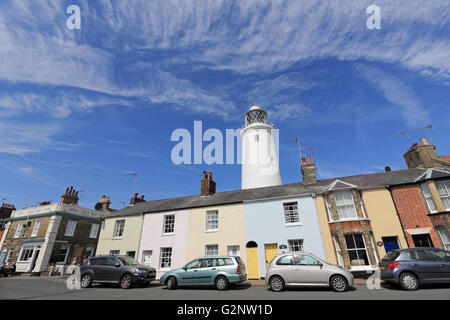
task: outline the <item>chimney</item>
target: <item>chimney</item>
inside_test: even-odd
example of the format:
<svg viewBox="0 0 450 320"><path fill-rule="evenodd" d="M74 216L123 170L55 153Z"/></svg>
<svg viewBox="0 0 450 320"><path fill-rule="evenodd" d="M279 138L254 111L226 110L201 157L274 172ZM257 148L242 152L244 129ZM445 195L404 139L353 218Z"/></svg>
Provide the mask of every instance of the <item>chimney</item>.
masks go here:
<svg viewBox="0 0 450 320"><path fill-rule="evenodd" d="M41 201L43 202L39 202L39 206L43 206L51 204L51 202L49 201Z"/></svg>
<svg viewBox="0 0 450 320"><path fill-rule="evenodd" d="M306 184L312 184L317 182L316 178L316 174L315 165L311 160L311 158L308 154L306 162L304 157L300 160L302 160L301 170L303 178L303 183Z"/></svg>
<svg viewBox="0 0 450 320"><path fill-rule="evenodd" d="M130 206L134 205L141 202L145 202L144 197L144 195L140 195L142 196L138 197L138 192L137 194L136 192L130 200Z"/></svg>
<svg viewBox="0 0 450 320"><path fill-rule="evenodd" d="M429 144L426 138L422 137L420 140L422 144L414 143L403 156L408 167L409 168L432 168L436 166L433 158L439 158L437 154L435 145Z"/></svg>
<svg viewBox="0 0 450 320"><path fill-rule="evenodd" d="M110 208L111 201L110 200L108 196L103 195L95 206L95 210L104 211L111 211Z"/></svg>
<svg viewBox="0 0 450 320"><path fill-rule="evenodd" d="M15 206L13 204L3 203L2 204L0 208L0 219L6 219L10 217L12 212L12 211L16 210Z"/></svg>
<svg viewBox="0 0 450 320"><path fill-rule="evenodd" d="M68 188L67 187L65 192L61 197L61 201L62 203L71 204L77 204L79 199L78 196L78 191L76 191L71 185L70 189Z"/></svg>
<svg viewBox="0 0 450 320"><path fill-rule="evenodd" d="M205 173L207 172L203 171L203 177L201 181L201 194L202 196L206 196L214 194L216 191L216 183L213 181L212 174L211 172Z"/></svg>

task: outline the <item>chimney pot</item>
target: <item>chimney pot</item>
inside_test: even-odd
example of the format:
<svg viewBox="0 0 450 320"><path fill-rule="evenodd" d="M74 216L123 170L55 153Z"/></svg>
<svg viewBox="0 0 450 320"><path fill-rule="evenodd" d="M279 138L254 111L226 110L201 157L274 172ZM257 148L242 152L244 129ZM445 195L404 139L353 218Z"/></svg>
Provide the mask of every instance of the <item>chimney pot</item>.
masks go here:
<svg viewBox="0 0 450 320"><path fill-rule="evenodd" d="M385 166L385 172L390 172L391 171L391 167L389 166Z"/></svg>
<svg viewBox="0 0 450 320"><path fill-rule="evenodd" d="M311 157L309 154L307 157L307 163L309 164L313 163L311 161Z"/></svg>
<svg viewBox="0 0 450 320"><path fill-rule="evenodd" d="M303 165L306 161L304 157L303 157L301 159Z"/></svg>
<svg viewBox="0 0 450 320"><path fill-rule="evenodd" d="M424 137L422 137L421 140L422 145L428 145L428 142L426 138Z"/></svg>

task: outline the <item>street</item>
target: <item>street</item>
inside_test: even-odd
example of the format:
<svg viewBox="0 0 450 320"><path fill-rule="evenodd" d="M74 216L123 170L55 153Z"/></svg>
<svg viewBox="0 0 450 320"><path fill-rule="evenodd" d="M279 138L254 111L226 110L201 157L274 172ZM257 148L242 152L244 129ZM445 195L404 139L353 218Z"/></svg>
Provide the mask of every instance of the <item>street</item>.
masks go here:
<svg viewBox="0 0 450 320"><path fill-rule="evenodd" d="M220 291L210 288L190 288L170 290L154 282L148 287L137 287L125 290L113 285L109 286L94 285L87 289L68 289L65 280L60 278L20 277L12 277L10 278L0 278L0 299L39 300L94 300L98 299L107 300L238 300L371 300L448 300L450 296L450 285L428 286L412 292L404 291L396 287L391 287L383 285L381 289L369 290L365 285L357 285L351 291L344 293L336 293L326 288L303 288L289 289L279 293L273 293L264 286L238 285L229 290Z"/></svg>

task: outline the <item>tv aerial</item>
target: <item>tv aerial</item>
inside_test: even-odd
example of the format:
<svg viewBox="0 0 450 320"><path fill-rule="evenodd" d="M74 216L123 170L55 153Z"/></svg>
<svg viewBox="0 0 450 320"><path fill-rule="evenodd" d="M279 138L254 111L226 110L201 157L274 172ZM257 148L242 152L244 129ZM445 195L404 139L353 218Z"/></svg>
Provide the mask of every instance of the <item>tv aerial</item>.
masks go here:
<svg viewBox="0 0 450 320"><path fill-rule="evenodd" d="M429 124L425 127L413 129L416 131L420 130L424 130L426 133L431 143L434 144L430 134L429 132L432 128L432 126L433 125Z"/></svg>
<svg viewBox="0 0 450 320"><path fill-rule="evenodd" d="M388 138L392 138L391 139L400 135L404 135L408 138L412 145L414 143L410 136L408 134L406 130L403 130L391 136Z"/></svg>

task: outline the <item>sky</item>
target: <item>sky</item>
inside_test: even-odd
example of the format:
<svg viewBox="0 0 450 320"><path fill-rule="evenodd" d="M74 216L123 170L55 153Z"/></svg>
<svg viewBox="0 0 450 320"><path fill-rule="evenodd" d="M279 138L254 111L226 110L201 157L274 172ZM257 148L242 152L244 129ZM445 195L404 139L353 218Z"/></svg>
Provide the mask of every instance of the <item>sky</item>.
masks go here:
<svg viewBox="0 0 450 320"><path fill-rule="evenodd" d="M384 171L385 165L395 169L406 169L403 155L411 144L427 133L421 129L432 123L430 134L440 156L450 154L449 130L450 72L450 3L446 1L353 1L266 1L262 0L224 1L217 0L205 1L83 1L71 0L49 1L14 1L0 0L0 201L14 204L19 209L46 200L56 202L67 187L72 186L79 191L81 206L92 208L102 195L110 196L113 208L119 209L127 205L134 190L149 200L199 194L202 170L211 170L219 192L241 189L241 168L239 164L173 164L170 151L178 143L170 140L173 131L181 127L193 133L194 121L202 121L203 131L213 127L221 131L242 128L244 114L253 102L268 111L269 119L279 131L279 161L283 184L301 182L300 162L296 143L291 141L299 137L304 156L312 152L306 149L312 146L319 179ZM72 13L66 11L71 4L80 7L81 29L69 29L66 24ZM380 7L380 29L369 29L366 24L371 15L367 8L374 4ZM135 186L133 173L138 173Z"/></svg>

